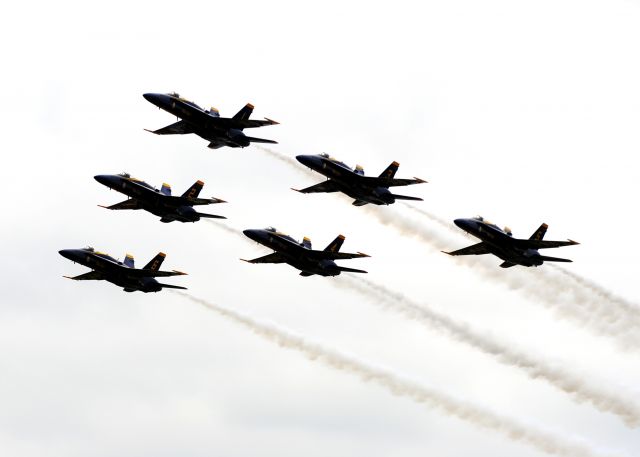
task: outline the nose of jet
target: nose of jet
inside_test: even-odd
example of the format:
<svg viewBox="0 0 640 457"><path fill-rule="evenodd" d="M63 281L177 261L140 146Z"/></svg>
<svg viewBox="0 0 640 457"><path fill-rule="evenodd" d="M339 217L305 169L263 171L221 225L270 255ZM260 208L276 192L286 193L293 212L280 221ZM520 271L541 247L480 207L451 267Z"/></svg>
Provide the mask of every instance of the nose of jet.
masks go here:
<svg viewBox="0 0 640 457"><path fill-rule="evenodd" d="M474 223L475 222L471 220L466 218L459 218L454 220L454 224L460 228L466 231L468 231L473 227Z"/></svg>
<svg viewBox="0 0 640 457"><path fill-rule="evenodd" d="M144 93L143 96L146 100L155 105L159 107L165 104L169 98L166 94L154 93Z"/></svg>
<svg viewBox="0 0 640 457"><path fill-rule="evenodd" d="M314 168L314 167L318 166L320 161L318 157L313 155L297 155L296 158L300 163L310 168Z"/></svg>
<svg viewBox="0 0 640 457"><path fill-rule="evenodd" d="M64 257L70 260L75 261L75 260L77 256L77 250L75 249L64 249L59 251L59 254Z"/></svg>
<svg viewBox="0 0 640 457"><path fill-rule="evenodd" d="M259 243L265 239L266 235L264 230L256 229L246 229L248 230L243 230L242 233L244 233L246 237L250 238L257 243Z"/></svg>
<svg viewBox="0 0 640 457"><path fill-rule="evenodd" d="M110 175L97 175L93 178L100 183L110 188L114 188L118 182L118 178L116 176Z"/></svg>

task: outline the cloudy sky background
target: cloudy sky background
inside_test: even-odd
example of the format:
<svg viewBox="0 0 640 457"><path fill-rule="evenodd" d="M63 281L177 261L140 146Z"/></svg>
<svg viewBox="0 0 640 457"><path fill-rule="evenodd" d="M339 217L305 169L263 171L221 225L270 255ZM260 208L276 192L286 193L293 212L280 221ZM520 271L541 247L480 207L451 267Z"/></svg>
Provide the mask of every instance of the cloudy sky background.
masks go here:
<svg viewBox="0 0 640 457"><path fill-rule="evenodd" d="M564 368L639 405L640 362L637 351L621 349L613 337L597 335L506 284L508 275L528 274L541 285L535 271L498 270L491 280L440 252L473 243L400 205L377 210L406 217L441 234L431 246L404 235L338 195L302 195L289 190L321 181L257 148L211 150L196 136L157 137L142 130L171 124L175 119L144 101L141 93L173 91L229 116L249 101L256 106L253 116L277 119L282 125L251 131L257 136L280 141L272 149L286 155L326 152L377 175L393 160L400 161L399 177L418 176L430 182L402 190L426 199L416 205L446 220L479 214L512 228L516 236L527 237L543 222L549 223L548 239L574 238L583 244L551 253L574 260L569 269L636 303L640 294L637 260L640 95L639 82L640 7L636 1L454 1L380 3L221 2L19 3L6 10L0 36L4 44L2 126L4 218L0 334L0 454L15 456L205 456L305 456L542 455L539 451L419 405L266 342L201 307L171 293L127 294L107 283L76 283L60 277L87 271L56 254L59 249L92 245L121 259L129 251L141 267L160 250L168 254L164 266L190 273L172 280L199 297L278 324L325 345L402 374L467 401L569 438L584 438L597 447L630 456L640 455L640 429L627 428L617 416L600 412L473 349L381 308L362 296L336 286L334 278L302 278L285 265L250 265L237 260L265 255L270 251L205 221L195 224L162 224L149 213L110 212L95 205L120 202L124 197L96 183L93 175L126 171L157 186L167 181L180 194L199 178L206 182L203 193L230 201L210 209L229 218L224 224L236 230L273 225L299 239L306 235L321 249L340 233L347 237L343 250L368 252L373 257L341 263L370 271L367 279L402 293L474 328Z"/></svg>

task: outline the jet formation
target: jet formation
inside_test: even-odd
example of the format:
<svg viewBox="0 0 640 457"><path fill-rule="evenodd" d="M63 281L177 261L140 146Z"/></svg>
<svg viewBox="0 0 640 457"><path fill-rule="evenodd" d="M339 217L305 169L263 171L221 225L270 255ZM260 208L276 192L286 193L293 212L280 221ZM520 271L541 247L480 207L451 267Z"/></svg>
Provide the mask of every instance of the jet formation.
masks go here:
<svg viewBox="0 0 640 457"><path fill-rule="evenodd" d="M542 265L545 261L556 262L572 262L572 260L541 255L538 251L539 249L554 248L580 244L574 240L560 241L549 241L543 240L547 230L548 226L545 222L533 233L529 239L520 239L514 238L512 232L509 228L501 229L496 225L479 216L474 218L463 218L454 220L455 224L464 231L480 239L482 242L451 252L444 252L452 256L493 254L504 261L499 267L507 268L517 265L529 267Z"/></svg>
<svg viewBox="0 0 640 457"><path fill-rule="evenodd" d="M272 227L264 229L250 229L242 231L247 237L275 251L265 256L250 260L240 259L250 263L286 263L301 271L300 276L310 276L316 274L322 276L338 276L341 272L366 273L366 271L336 265L334 260L370 257L363 253L343 253L339 251L345 239L344 235L339 235L323 250L313 250L310 239L305 237L301 243Z"/></svg>
<svg viewBox="0 0 640 457"><path fill-rule="evenodd" d="M234 147L247 147L253 142L276 144L273 140L251 137L244 134L243 129L279 124L271 119L257 120L249 119L255 106L247 104L231 118L222 118L216 108L206 110L176 93L144 93L144 98L159 108L178 117L178 122L151 132L160 135L195 134L210 142L208 148ZM362 167L358 165L353 169L326 153L314 155L299 155L295 158L303 165L324 176L325 181L297 191L303 193L329 193L340 192L354 199L353 205L390 205L399 200L422 201L422 198L391 193L390 188L425 183L421 178L404 179L394 178L400 165L394 161L378 176L366 176ZM161 222L195 222L203 218L227 219L223 216L198 212L194 207L225 202L221 199L198 197L205 183L199 180L180 196L172 195L170 186L165 183L158 189L126 173L115 175L95 175L96 181L127 196L127 200L108 206L98 205L111 210L144 210L160 218ZM480 239L479 243L454 251L445 253L453 256L493 254L504 261L499 267L507 268L517 265L529 267L541 265L545 262L572 262L568 259L540 255L538 250L580 244L572 240L562 241L544 241L548 225L543 223L529 239L516 239L509 228L502 229L481 217L466 219L457 219L453 222L464 231ZM301 243L270 226L265 229L249 229L242 232L250 239L275 251L270 254L250 260L243 260L250 263L285 263L299 270L301 276L337 276L343 272L367 273L367 271L339 266L334 261L367 257L363 252L347 253L339 252L346 237L339 235L323 250L312 250L311 240L305 237ZM179 271L159 271L165 257L165 253L160 253L142 269L135 269L133 256L127 254L123 263L90 247L81 249L66 249L58 251L63 257L91 268L90 272L69 278L76 280L105 280L121 287L126 291L158 292L164 288L185 289L185 287L159 283L155 278L187 274Z"/></svg>
<svg viewBox="0 0 640 457"><path fill-rule="evenodd" d="M389 191L389 187L405 186L427 182L419 178L407 179L396 179L395 175L399 167L399 163L394 161L377 177L365 176L363 168L358 165L352 170L349 166L325 153L315 155L298 155L296 158L300 163L325 176L328 180L300 190L292 189L302 193L324 193L341 192L355 199L352 205L361 206L371 203L377 205L391 205L397 200L403 200L422 201L422 198L394 194Z"/></svg>
<svg viewBox="0 0 640 457"><path fill-rule="evenodd" d="M159 269L166 256L163 252L159 252L143 269L136 269L134 265L134 257L127 253L124 262L118 260L105 253L99 252L90 247L79 249L64 249L59 251L60 255L76 263L89 267L92 271L73 277L65 276L66 278L76 280L105 280L123 288L127 292L141 291L146 293L151 292L158 292L164 288L179 289L187 289L184 287L160 283L154 278L184 275L187 274L176 270L170 271L163 271Z"/></svg>
<svg viewBox="0 0 640 457"><path fill-rule="evenodd" d="M210 142L208 148L216 149L226 146L236 148L243 148L249 146L251 142L276 144L277 141L247 136L242 132L246 128L254 128L278 124L276 121L266 118L262 120L249 120L254 108L253 104L247 104L231 118L220 117L219 111L212 107L207 110L173 92L168 94L154 93L146 93L142 95L145 99L159 108L172 114L179 118L178 122L154 131L145 129L150 132L160 135L187 134L195 134Z"/></svg>
<svg viewBox="0 0 640 457"><path fill-rule="evenodd" d="M97 205L112 210L135 210L142 209L160 217L161 222L169 223L173 221L188 222L195 222L203 218L210 218L227 219L223 216L215 215L195 211L192 206L225 203L225 201L217 198L198 198L205 183L199 180L180 196L171 196L171 186L164 183L161 189L157 189L143 181L132 177L127 172L115 175L96 175L94 179L104 185L128 196L128 199L110 206Z"/></svg>

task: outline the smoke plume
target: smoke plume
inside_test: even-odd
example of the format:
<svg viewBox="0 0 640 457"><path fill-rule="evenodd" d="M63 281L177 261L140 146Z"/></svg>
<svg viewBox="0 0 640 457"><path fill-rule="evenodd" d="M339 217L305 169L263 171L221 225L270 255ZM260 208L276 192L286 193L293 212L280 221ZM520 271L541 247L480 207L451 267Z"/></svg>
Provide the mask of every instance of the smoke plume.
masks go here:
<svg viewBox="0 0 640 457"><path fill-rule="evenodd" d="M418 304L399 293L359 276L345 275L332 283L347 288L371 299L375 302L406 317L443 332L454 340L467 344L494 357L501 363L518 368L533 379L542 379L569 395L574 401L589 403L602 412L609 412L618 416L630 427L640 426L640 408L632 402L611 390L606 390L594 385L584 378L557 367L515 348L512 344L501 341L488 335L481 334L464 323L457 322L447 316L434 311L423 305Z"/></svg>
<svg viewBox="0 0 640 457"><path fill-rule="evenodd" d="M583 442L577 442L531 426L475 405L457 399L449 395L401 377L386 369L380 369L336 351L324 347L271 325L259 322L247 316L182 292L172 291L215 312L231 321L243 326L259 336L277 344L282 347L295 350L305 355L311 360L320 362L331 368L351 374L366 382L373 382L397 396L407 397L418 403L434 408L481 428L496 432L511 440L523 443L549 454L566 457L603 457L614 455L600 451Z"/></svg>

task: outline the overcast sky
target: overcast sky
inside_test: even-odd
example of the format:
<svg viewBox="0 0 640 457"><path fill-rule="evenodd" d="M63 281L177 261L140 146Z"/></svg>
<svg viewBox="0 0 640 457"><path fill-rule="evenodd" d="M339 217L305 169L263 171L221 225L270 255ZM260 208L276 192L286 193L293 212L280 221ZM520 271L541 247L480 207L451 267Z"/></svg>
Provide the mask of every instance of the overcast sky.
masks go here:
<svg viewBox="0 0 640 457"><path fill-rule="evenodd" d="M640 148L640 6L636 0L437 2L105 2L15 2L5 8L0 36L3 54L1 119L3 216L0 309L0 455L7 456L384 456L542 456L540 451L411 401L266 341L205 308L169 292L128 294L106 282L72 282L61 277L88 271L56 254L58 250L89 245L119 258L131 252L141 267L159 251L168 253L163 267L190 273L167 282L186 286L193 295L277 325L331 348L388 369L457 398L571 440L577 439L624 456L640 456L640 428L629 428L616 415L600 411L473 348L377 305L369 297L338 287L340 278L301 277L287 265L251 265L238 260L266 255L270 251L207 222L163 224L148 212L110 212L97 206L121 202L123 196L94 182L93 175L125 171L158 187L165 181L179 194L200 178L205 184L202 194L229 201L209 211L229 217L223 224L236 231L273 225L297 239L308 236L319 250L342 232L345 252L364 251L373 257L340 263L369 271L369 279L578 377L640 405L640 351L621 347L618 334L595 331L603 317L593 314L586 325L562 310L585 305L572 301L571 282L550 265L543 266L555 286L535 272L518 267L503 271L494 257L474 268L474 259L457 260L440 253L474 243L401 205L371 209L355 207L337 194L304 195L291 191L323 180L258 148L208 150L206 141L194 136L159 137L146 132L176 121L143 99L142 93L176 91L204 107L214 106L230 117L248 101L255 105L254 117L276 119L282 124L250 132L280 142L271 149L286 156L325 152L377 176L394 159L401 164L397 177L420 177L430 182L401 190L425 199L415 205L446 221L480 214L526 238L543 222L549 223L547 238L582 242L549 253L575 260L565 268L638 305L640 286L638 279L638 152ZM401 219L435 234L429 244L398 230ZM529 293L509 286L516 278L525 278ZM564 280L568 289L558 289L560 308L549 297ZM394 217L397 223L383 226L377 217Z"/></svg>

